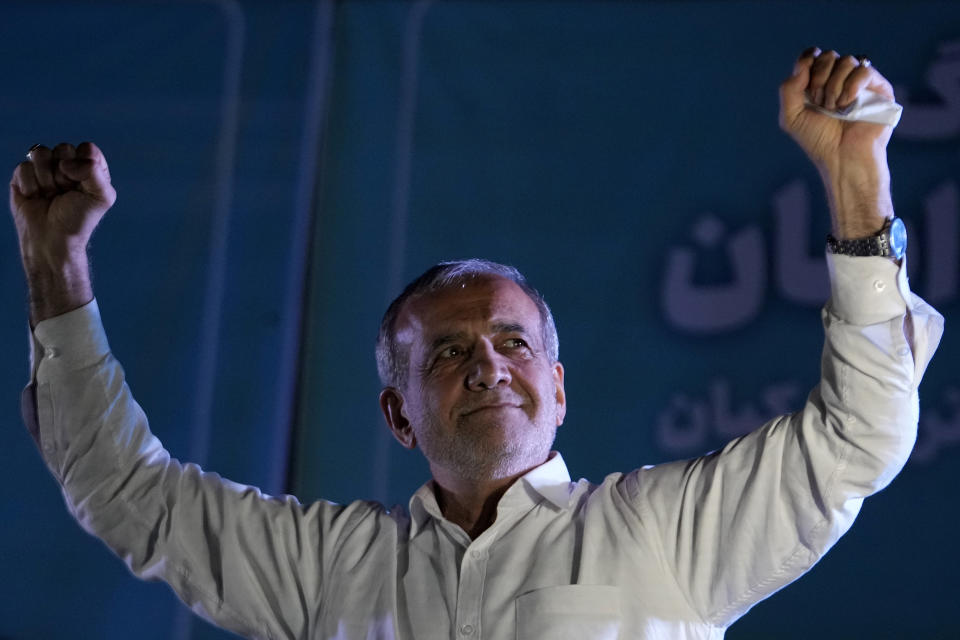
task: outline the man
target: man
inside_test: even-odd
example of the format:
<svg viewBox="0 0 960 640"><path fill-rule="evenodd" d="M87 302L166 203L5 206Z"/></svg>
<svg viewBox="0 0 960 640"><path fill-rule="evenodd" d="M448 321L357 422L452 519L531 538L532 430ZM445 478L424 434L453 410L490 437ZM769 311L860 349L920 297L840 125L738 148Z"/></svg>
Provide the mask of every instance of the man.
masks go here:
<svg viewBox="0 0 960 640"><path fill-rule="evenodd" d="M867 89L893 100L891 85L864 60L813 49L804 53L781 88L781 123L820 169L829 195L833 226L830 257L833 294L824 313L826 335L821 382L798 414L781 417L703 458L609 475L601 485L571 481L560 455L549 450L565 414L564 369L558 361L556 330L545 302L514 269L479 260L436 266L415 282L387 309L377 347L378 369L385 385L379 400L388 426L403 446L422 449L434 478L412 497L408 513L363 502L302 506L291 497L272 498L171 459L151 433L107 346L89 279L85 247L94 228L115 199L104 157L94 145L35 147L13 175L10 198L31 294L31 324L34 328L33 379L24 394L24 417L79 522L113 548L140 577L166 580L196 612L226 628L257 638L715 638L750 607L808 570L852 523L862 499L886 485L907 460L917 431L917 385L939 338L943 318L908 291L893 214L885 149L891 126L841 120L819 112L846 106ZM887 241L887 257L858 257Z"/></svg>

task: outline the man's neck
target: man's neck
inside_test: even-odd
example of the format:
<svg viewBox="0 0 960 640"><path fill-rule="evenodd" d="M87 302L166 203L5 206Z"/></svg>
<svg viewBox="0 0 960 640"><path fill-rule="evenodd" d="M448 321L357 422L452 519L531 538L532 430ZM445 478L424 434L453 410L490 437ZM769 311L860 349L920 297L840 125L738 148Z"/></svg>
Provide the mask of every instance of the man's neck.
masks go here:
<svg viewBox="0 0 960 640"><path fill-rule="evenodd" d="M524 471L505 478L476 480L454 477L438 469L433 469L436 498L441 512L446 519L459 526L474 540L490 527L496 519L499 500L514 482L529 470Z"/></svg>

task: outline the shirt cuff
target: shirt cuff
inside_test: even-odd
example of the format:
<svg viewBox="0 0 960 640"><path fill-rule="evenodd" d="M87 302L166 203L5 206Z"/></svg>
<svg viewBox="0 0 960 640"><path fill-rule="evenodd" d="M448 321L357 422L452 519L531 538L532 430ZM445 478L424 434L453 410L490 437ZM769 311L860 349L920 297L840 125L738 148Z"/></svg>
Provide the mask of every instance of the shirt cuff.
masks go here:
<svg viewBox="0 0 960 640"><path fill-rule="evenodd" d="M109 344L102 324L98 304L95 299L78 309L44 320L37 324L32 333L31 356L31 382L44 382L63 373L74 371L93 365L109 354Z"/></svg>
<svg viewBox="0 0 960 640"><path fill-rule="evenodd" d="M828 252L826 256L830 279L831 297L828 303L828 311L846 323L863 326L880 323L905 314L911 297L907 279L906 256L899 266L887 257L858 257L834 254Z"/></svg>

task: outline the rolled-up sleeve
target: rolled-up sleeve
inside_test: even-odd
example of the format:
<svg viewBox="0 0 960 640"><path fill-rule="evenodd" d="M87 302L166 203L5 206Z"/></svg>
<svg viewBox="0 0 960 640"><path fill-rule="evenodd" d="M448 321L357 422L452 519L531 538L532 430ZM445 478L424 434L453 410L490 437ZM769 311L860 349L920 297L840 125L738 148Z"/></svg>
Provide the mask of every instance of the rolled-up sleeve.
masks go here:
<svg viewBox="0 0 960 640"><path fill-rule="evenodd" d="M774 419L752 433L731 442L720 451L692 460L647 467L624 477L623 488L643 522L643 529L655 531L665 564L670 567L693 612L703 622L725 628L755 604L806 572L852 524L863 499L886 486L906 463L915 441L918 421L918 385L943 331L943 317L909 290L905 269L884 258L858 258L828 255L832 295L821 315L826 337L821 362L821 380L798 413Z"/></svg>

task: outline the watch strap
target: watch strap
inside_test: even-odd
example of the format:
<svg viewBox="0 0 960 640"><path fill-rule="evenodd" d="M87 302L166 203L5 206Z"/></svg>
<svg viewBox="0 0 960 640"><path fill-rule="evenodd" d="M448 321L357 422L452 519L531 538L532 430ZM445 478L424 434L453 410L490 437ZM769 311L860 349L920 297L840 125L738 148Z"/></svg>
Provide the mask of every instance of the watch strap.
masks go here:
<svg viewBox="0 0 960 640"><path fill-rule="evenodd" d="M832 234L827 236L827 249L830 253L854 256L870 256L893 257L893 252L890 245L890 236L889 232L892 220L888 218L882 229L876 234L866 237L851 239L837 239Z"/></svg>

